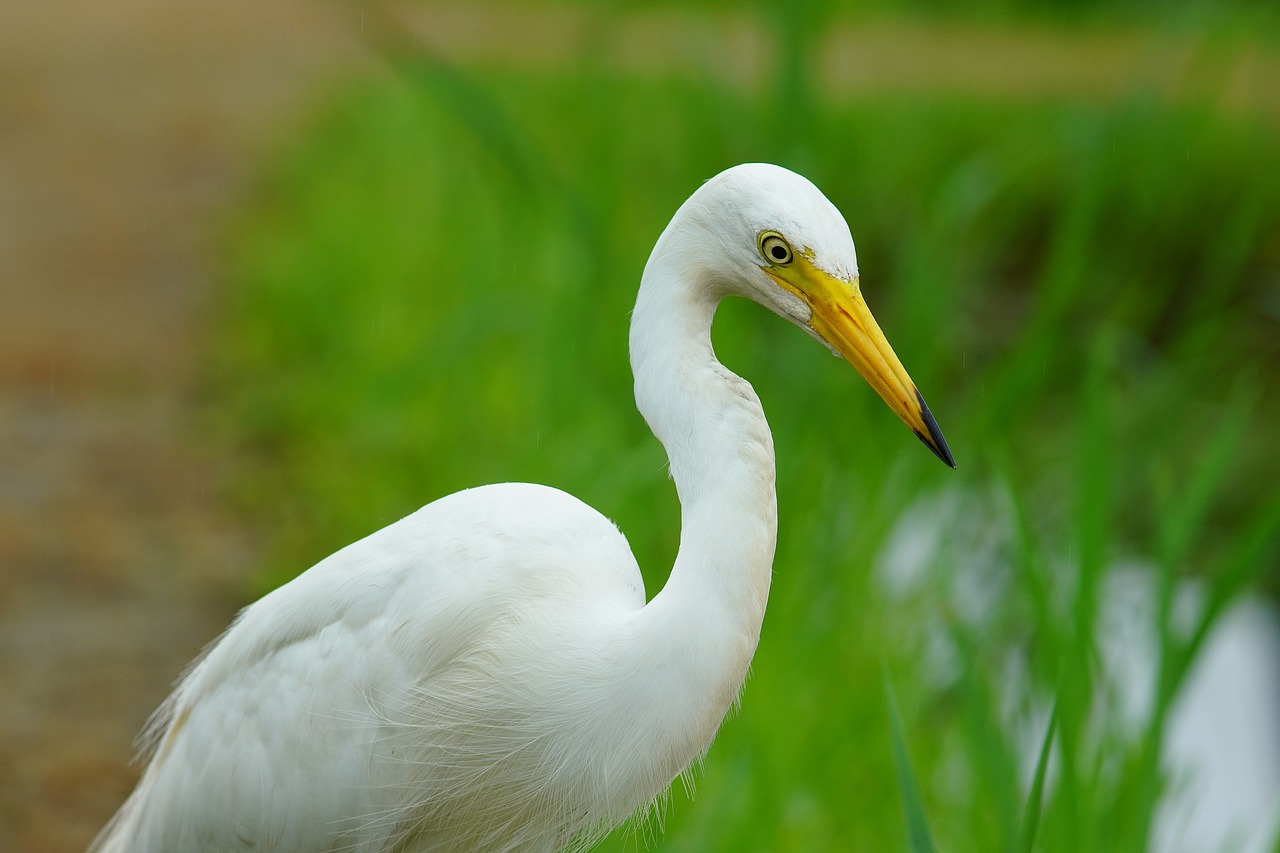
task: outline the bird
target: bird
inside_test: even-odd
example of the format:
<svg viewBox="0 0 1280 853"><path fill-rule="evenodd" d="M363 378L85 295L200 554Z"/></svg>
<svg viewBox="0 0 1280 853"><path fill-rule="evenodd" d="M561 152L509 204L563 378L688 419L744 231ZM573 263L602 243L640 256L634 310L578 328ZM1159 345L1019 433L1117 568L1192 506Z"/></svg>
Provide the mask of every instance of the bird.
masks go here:
<svg viewBox="0 0 1280 853"><path fill-rule="evenodd" d="M851 231L839 211L810 180L777 165L750 163L730 167L696 188L662 231L643 270L630 325L629 346L636 406L665 450L681 507L679 545L665 585L649 599L625 535L605 516L563 491L541 485L508 483L476 487L446 496L337 552L245 608L190 667L144 730L146 766L136 787L90 848L101 853L161 851L499 851L531 853L587 849L622 821L660 801L672 782L703 756L739 696L759 640L771 579L777 529L774 445L761 404L751 385L717 361L710 331L718 303L732 294L752 299L805 331L850 363L938 458L954 469L955 461L932 414L866 306Z"/></svg>

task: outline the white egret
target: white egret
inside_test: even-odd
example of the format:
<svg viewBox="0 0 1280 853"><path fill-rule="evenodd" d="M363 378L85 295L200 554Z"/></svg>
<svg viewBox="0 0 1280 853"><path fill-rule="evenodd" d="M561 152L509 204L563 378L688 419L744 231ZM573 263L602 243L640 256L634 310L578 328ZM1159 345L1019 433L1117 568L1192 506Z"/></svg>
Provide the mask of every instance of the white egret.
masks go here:
<svg viewBox="0 0 1280 853"><path fill-rule="evenodd" d="M551 851L588 844L657 797L706 749L740 691L759 635L769 589L776 534L774 444L753 387L716 361L709 334L718 301L730 294L751 298L807 331L854 365L891 407L946 464L954 465L941 431L860 296L854 245L844 218L811 182L780 167L750 163L729 169L704 184L683 204L658 240L644 271L630 329L636 404L667 452L683 512L679 549L666 586L647 603L638 566L623 536L608 519L561 490L526 484L490 485L450 495L340 551L247 608L184 677L150 724L151 758L136 789L95 843L100 851Z"/></svg>

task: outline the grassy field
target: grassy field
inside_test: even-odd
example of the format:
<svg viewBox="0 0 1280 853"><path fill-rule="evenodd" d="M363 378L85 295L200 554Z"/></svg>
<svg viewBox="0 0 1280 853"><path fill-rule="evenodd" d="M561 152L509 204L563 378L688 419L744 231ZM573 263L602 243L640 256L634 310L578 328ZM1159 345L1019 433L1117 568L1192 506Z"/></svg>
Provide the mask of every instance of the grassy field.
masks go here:
<svg viewBox="0 0 1280 853"><path fill-rule="evenodd" d="M352 84L272 159L228 236L227 281L209 379L213 428L241 451L234 499L270 536L259 592L278 584L328 553L445 493L490 481L531 480L565 488L619 522L655 592L678 547L678 508L660 449L633 408L626 350L627 319L647 251L677 206L702 180L736 161L767 160L798 168L823 188L851 222L868 302L938 417L960 466L947 472L843 363L754 305L726 303L715 328L718 355L759 390L776 437L781 525L773 598L741 712L726 724L699 777L693 806L678 787L662 824L618 831L604 849L734 850L927 849L929 835L951 850L1076 850L1142 850L1167 782L1158 762L1170 704L1207 631L1240 590L1274 581L1280 503L1274 430L1280 361L1280 147L1272 127L1139 96L1104 105L1063 101L1009 104L924 97L825 103L779 91L735 94L710 82L614 75L584 63L553 74L472 73L402 54L394 80ZM1151 582L1152 704L1137 721L1121 721L1099 637L1111 566L1141 564ZM1204 585L1203 607L1188 620L1174 617L1178 585L1190 577ZM893 686L908 763L896 762L887 683ZM1054 769L1040 797L1035 761L1043 742L1052 745Z"/></svg>

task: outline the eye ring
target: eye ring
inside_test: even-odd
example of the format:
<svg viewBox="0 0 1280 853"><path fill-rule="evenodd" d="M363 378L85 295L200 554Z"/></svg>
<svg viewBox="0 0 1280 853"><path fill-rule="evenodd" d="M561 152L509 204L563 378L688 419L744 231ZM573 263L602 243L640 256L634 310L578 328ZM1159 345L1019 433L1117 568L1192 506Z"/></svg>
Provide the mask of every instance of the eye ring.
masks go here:
<svg viewBox="0 0 1280 853"><path fill-rule="evenodd" d="M779 266L785 266L791 263L794 258L794 253L790 245L779 233L771 231L761 232L759 239L759 250L764 259L771 264Z"/></svg>

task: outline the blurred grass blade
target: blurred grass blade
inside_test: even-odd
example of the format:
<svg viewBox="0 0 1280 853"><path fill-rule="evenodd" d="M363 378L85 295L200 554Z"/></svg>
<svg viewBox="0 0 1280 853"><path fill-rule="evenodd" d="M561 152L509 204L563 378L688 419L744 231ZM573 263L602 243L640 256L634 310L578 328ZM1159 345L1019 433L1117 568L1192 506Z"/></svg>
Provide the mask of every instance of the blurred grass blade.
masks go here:
<svg viewBox="0 0 1280 853"><path fill-rule="evenodd" d="M1256 407L1256 393L1251 389L1238 393L1208 447L1195 462L1196 475L1178 503L1166 510L1159 534L1164 573L1168 580L1161 603L1160 622L1163 643L1171 650L1168 663L1162 668L1157 700L1163 705L1171 702L1207 637L1222 615L1267 565L1266 560L1280 530L1280 490L1275 490L1255 501L1257 508L1247 519L1238 522L1233 544L1219 560L1219 566L1208 585L1208 600L1184 642L1174 633L1172 577L1189 562L1196 536L1204 534L1210 509L1221 497L1231 465L1237 461L1242 437L1245 433L1250 414Z"/></svg>
<svg viewBox="0 0 1280 853"><path fill-rule="evenodd" d="M997 706L1004 695L1002 680L985 665L989 657L983 638L961 620L952 620L948 634L959 651L959 676L957 680L967 720L966 755L974 772L972 784L975 795L991 802L989 809L991 817L997 821L1006 851L1017 835L1022 796L1017 786L1009 781L1018 778L1019 757L1004 718Z"/></svg>
<svg viewBox="0 0 1280 853"><path fill-rule="evenodd" d="M934 853L935 849L926 816L919 787L906 748L898 705L887 671L884 677L892 734L893 753L904 809L910 849L915 853Z"/></svg>
<svg viewBox="0 0 1280 853"><path fill-rule="evenodd" d="M1207 516L1219 494L1233 463L1237 460L1242 440L1257 402L1256 392L1242 383L1243 390L1236 391L1207 447L1195 462L1193 480L1179 492L1176 503L1166 509L1159 529L1161 556L1168 566L1175 567L1184 562L1193 545L1195 536L1204 529Z"/></svg>
<svg viewBox="0 0 1280 853"><path fill-rule="evenodd" d="M1207 637L1220 618L1237 597L1268 565L1268 553L1274 550L1280 533L1280 491L1271 496L1268 503L1255 516L1249 528L1238 535L1236 545L1232 550L1217 581L1210 589L1210 597L1177 662L1174 673L1175 685L1179 685L1195 659Z"/></svg>
<svg viewBox="0 0 1280 853"><path fill-rule="evenodd" d="M1038 830L1042 807L1043 791L1047 770L1058 719L1058 710L1056 701L1045 733L1019 831L1015 849L1021 853L1030 853Z"/></svg>
<svg viewBox="0 0 1280 853"><path fill-rule="evenodd" d="M544 157L530 146L529 136L516 126L496 102L488 88L476 83L462 67L449 62L427 49L424 42L414 36L412 29L390 9L380 4L373 4L361 13L366 22L365 39L372 49L417 92L434 97L452 114L465 123L479 141L493 153L492 163L503 169L525 190L538 187L546 170Z"/></svg>

